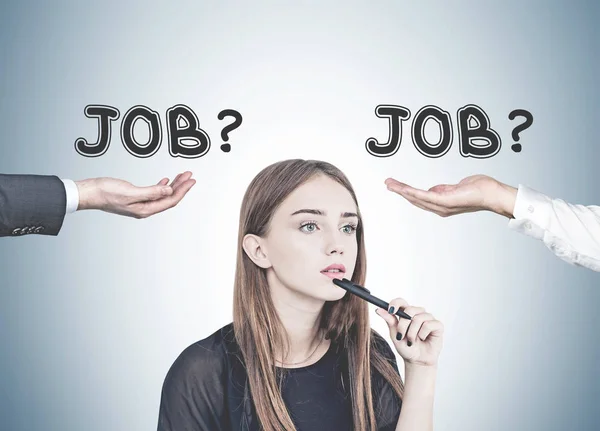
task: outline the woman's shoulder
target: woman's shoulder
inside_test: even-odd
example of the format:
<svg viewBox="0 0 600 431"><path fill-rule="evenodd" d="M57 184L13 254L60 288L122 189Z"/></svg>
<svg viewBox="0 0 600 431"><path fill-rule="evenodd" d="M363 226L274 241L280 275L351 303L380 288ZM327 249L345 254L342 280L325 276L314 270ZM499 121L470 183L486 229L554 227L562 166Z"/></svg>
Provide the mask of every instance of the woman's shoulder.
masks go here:
<svg viewBox="0 0 600 431"><path fill-rule="evenodd" d="M219 329L208 336L186 347L177 357L169 369L162 387L159 418L159 429L169 430L174 429L222 429L226 420L226 394L228 390L231 362L228 357L228 341L232 334L232 323Z"/></svg>
<svg viewBox="0 0 600 431"><path fill-rule="evenodd" d="M233 324L229 323L208 336L189 345L178 355L170 369L168 374L184 378L195 376L197 377L209 373L217 373L226 367L228 353L235 348L235 339L233 335Z"/></svg>

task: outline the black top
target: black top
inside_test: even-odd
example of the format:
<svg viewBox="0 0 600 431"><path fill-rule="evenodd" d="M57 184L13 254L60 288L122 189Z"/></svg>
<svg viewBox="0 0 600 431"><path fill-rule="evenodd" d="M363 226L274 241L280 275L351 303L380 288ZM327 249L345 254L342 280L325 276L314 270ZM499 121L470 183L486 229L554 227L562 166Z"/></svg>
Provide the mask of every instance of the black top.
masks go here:
<svg viewBox="0 0 600 431"><path fill-rule="evenodd" d="M189 346L180 354L168 372L162 390L157 431L259 431L258 421L246 382L247 378L238 345L235 340L232 322L208 337ZM278 369L278 374L283 373L282 397L298 431L352 430L353 422L349 391L346 355L341 347L332 342L327 352L316 363L300 368ZM379 431L394 431L400 413L401 403L390 384L373 368L372 377L374 408ZM375 340L375 348L384 354L398 372L395 355L387 342L373 329L371 333ZM248 399L244 403L245 392Z"/></svg>

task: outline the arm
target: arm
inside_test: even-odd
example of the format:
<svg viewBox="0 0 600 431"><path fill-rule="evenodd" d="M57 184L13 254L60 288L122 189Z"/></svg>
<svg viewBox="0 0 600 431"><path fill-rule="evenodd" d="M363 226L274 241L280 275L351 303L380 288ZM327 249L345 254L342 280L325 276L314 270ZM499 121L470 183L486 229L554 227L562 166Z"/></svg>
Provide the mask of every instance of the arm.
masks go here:
<svg viewBox="0 0 600 431"><path fill-rule="evenodd" d="M588 206L571 204L559 199L553 199L529 187L519 185L518 189L511 188L514 204L511 214L514 218L509 219L509 228L542 241L548 249L561 259L571 264L588 268L600 272L600 206ZM504 210L510 209L510 204Z"/></svg>
<svg viewBox="0 0 600 431"><path fill-rule="evenodd" d="M136 218L145 218L173 207L179 203L195 183L190 171L180 174L168 185L168 178L163 178L157 185L144 187L135 186L126 181L113 178L95 178L78 181L62 180L55 176L25 175L12 175L0 174L0 236L19 236L27 234L41 234L57 236L61 229L66 213L90 209L95 209L110 213Z"/></svg>
<svg viewBox="0 0 600 431"><path fill-rule="evenodd" d="M433 415L435 384L437 371L437 366L425 366L405 363L405 384L401 410L399 419L395 429L397 431L414 430L433 431Z"/></svg>
<svg viewBox="0 0 600 431"><path fill-rule="evenodd" d="M572 264L589 268L600 272L600 207L570 204L560 199L552 199L545 195L521 184L517 189L484 175L475 175L463 179L456 185L439 184L426 191L417 189L392 179L386 179L387 188L402 196L414 205L444 217L465 213L485 210L497 213L511 219L508 224L510 228L540 240L558 257Z"/></svg>
<svg viewBox="0 0 600 431"><path fill-rule="evenodd" d="M404 360L405 366L405 380L401 411L396 426L395 431L433 431L433 417L434 395L438 360L442 348L444 328L442 323L436 319L422 307L409 306L403 298L395 298L389 302L390 310L376 309L376 313L386 321L396 350ZM399 318L392 313L400 308L412 318L411 319Z"/></svg>
<svg viewBox="0 0 600 431"><path fill-rule="evenodd" d="M191 172L187 171L180 174L168 185L168 178L163 178L157 185L140 187L123 180L112 178L95 178L78 181L76 183L79 195L79 203L78 210L96 209L106 212L139 219L148 217L173 207L179 203L195 183Z"/></svg>
<svg viewBox="0 0 600 431"><path fill-rule="evenodd" d="M66 195L64 183L57 176L31 175L20 175L0 174L0 236L19 236L28 234L57 235L61 229L66 211Z"/></svg>

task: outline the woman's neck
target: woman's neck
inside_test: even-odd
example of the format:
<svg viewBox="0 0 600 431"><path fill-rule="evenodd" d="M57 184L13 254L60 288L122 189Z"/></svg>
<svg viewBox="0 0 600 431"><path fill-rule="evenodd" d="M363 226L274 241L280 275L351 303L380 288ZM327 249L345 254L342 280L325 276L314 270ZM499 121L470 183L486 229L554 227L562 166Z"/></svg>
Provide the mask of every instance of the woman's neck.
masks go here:
<svg viewBox="0 0 600 431"><path fill-rule="evenodd" d="M308 365L316 359L320 358L329 346L330 342L324 339L324 335L319 328L321 313L325 302L299 294L283 286L271 286L271 292L274 305L286 331L290 342L288 355L283 357L286 352L281 350L276 353L276 358L282 365L297 363L306 359L306 363L297 364L300 366ZM281 346L282 350L285 346Z"/></svg>

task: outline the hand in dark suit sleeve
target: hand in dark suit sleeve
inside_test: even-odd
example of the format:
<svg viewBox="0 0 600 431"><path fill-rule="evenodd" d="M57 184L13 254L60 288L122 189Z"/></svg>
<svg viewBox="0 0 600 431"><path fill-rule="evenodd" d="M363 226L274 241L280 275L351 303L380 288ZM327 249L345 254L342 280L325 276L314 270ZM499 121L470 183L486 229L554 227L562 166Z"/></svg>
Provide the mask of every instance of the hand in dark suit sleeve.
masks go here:
<svg viewBox="0 0 600 431"><path fill-rule="evenodd" d="M62 180L56 176L0 174L0 236L19 236L27 234L41 234L57 236L61 229L66 213L78 210L94 209L109 213L136 218L146 218L175 206L179 203L195 183L190 171L179 174L169 185L169 178L164 178L155 185L139 187L121 179L109 178L95 178L78 181Z"/></svg>
<svg viewBox="0 0 600 431"><path fill-rule="evenodd" d="M79 203L78 210L95 209L110 213L136 218L146 218L169 209L177 205L183 198L195 183L191 172L187 171L180 174L168 185L169 178L164 178L155 185L149 186L136 186L124 180L112 178L95 178L76 182L79 193Z"/></svg>
<svg viewBox="0 0 600 431"><path fill-rule="evenodd" d="M66 194L65 187L61 179L55 176L35 175L20 175L0 174L0 236L18 236L29 234L57 235L61 229L66 211Z"/></svg>

